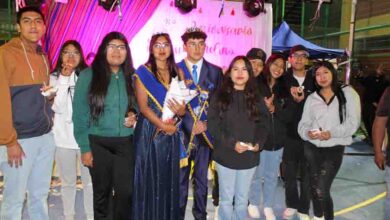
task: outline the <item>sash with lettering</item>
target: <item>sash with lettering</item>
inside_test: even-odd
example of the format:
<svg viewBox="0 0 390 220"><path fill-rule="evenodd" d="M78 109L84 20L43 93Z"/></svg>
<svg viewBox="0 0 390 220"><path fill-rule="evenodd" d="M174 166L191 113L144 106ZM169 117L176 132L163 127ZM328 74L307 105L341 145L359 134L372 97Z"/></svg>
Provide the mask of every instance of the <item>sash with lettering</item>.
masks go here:
<svg viewBox="0 0 390 220"><path fill-rule="evenodd" d="M207 114L206 116L207 109L204 109L201 113L200 118L196 113L196 109L201 109L202 105L206 102L207 106L208 104L208 98L205 99L207 100L202 100L201 96L202 92L202 91L208 93L209 93L208 89L213 89L207 87L213 86L212 84L208 86L205 86L208 88L204 89L199 86L196 86L195 83L191 83L190 88L190 89L194 89L198 91L199 95L191 100L187 105L191 115L192 121L192 125L198 116L200 121L206 121L207 119ZM185 80L192 80L193 82L192 75L189 70L190 69L187 65L184 59L182 61L178 63L179 68L183 70L184 74ZM213 148L213 142L212 137L208 131L207 130L203 132L202 131L202 135L209 146L211 148Z"/></svg>
<svg viewBox="0 0 390 220"><path fill-rule="evenodd" d="M153 101L160 111L162 113L163 106L164 104L164 100L167 92L167 88L162 84L146 66L143 65L138 68L136 73L134 73L134 77L135 77L139 79L147 94L149 98ZM180 138L180 167L184 167L188 165L188 158L185 146L184 147L183 136L180 126L178 130Z"/></svg>

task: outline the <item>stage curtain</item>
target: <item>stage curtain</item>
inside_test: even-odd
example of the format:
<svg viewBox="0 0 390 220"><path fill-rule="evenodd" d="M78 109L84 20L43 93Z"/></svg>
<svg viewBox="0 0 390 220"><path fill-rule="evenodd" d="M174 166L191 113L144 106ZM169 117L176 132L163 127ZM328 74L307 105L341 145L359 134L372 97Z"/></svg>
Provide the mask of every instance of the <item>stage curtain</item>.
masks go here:
<svg viewBox="0 0 390 220"><path fill-rule="evenodd" d="M69 0L67 4L59 3L54 0L47 0L43 10L45 16L47 28L46 34L43 40L43 48L48 54L52 66L53 68L59 55L60 46L67 40L72 39L79 41L84 51L84 56L86 56L91 52L96 52L103 38L108 32L117 31L124 33L130 42L132 38L143 26L148 20L154 12L161 0L121 0L122 19L119 18L119 11L117 7L114 12L109 12L102 7L98 5L98 0ZM132 51L133 57L136 52Z"/></svg>

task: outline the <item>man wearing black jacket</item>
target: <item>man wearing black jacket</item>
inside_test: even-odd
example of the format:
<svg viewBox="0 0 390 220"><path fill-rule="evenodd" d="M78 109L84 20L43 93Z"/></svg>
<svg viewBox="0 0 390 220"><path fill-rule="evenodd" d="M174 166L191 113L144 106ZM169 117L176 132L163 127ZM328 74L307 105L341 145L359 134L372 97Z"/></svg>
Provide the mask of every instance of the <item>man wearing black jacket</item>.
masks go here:
<svg viewBox="0 0 390 220"><path fill-rule="evenodd" d="M284 76L285 81L295 102L292 110L293 112L293 119L287 126L287 139L283 154L283 162L285 170L284 178L285 176L286 209L283 214L283 219L292 219L294 215L298 213L299 220L308 220L309 218L308 214L310 206L310 189L309 180L307 175L307 165L304 158L303 145L303 140L298 136L297 127L302 115L304 103L309 94L315 90L314 80L313 76L306 71L305 66L308 62L309 54L308 50L302 45L297 45L291 48L288 60L291 65L291 67ZM300 183L300 190L298 190L297 179L297 173L300 173L301 180Z"/></svg>

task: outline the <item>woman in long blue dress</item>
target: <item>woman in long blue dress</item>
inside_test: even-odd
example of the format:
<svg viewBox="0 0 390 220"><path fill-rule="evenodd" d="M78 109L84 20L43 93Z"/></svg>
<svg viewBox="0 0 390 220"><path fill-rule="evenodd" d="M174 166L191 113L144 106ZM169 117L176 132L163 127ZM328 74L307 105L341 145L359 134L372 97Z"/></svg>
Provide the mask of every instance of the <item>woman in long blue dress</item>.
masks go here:
<svg viewBox="0 0 390 220"><path fill-rule="evenodd" d="M149 48L150 55L146 64L141 66L136 70L135 81L136 96L140 112L135 131L135 141L136 155L134 185L133 204L133 219L142 220L175 220L179 218L179 185L180 141L179 133L176 126L170 122L165 122L161 121L163 103L172 78L178 76L183 80L183 74L178 69L175 63L171 41L168 34L157 34L152 36ZM170 108L177 116L181 116L185 114L185 105L172 100L170 103Z"/></svg>

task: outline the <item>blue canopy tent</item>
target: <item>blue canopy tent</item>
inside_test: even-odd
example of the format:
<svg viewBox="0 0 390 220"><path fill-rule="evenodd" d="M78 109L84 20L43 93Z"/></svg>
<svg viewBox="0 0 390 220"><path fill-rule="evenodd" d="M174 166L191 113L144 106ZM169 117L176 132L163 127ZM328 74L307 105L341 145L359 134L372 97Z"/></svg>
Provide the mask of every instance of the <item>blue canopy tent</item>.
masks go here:
<svg viewBox="0 0 390 220"><path fill-rule="evenodd" d="M298 44L304 45L308 50L310 54L310 59L329 59L338 57L346 55L345 50L339 49L330 49L321 47L306 40L301 37L294 32L284 20L278 27L274 29L273 33L272 42L272 51L285 53L292 47Z"/></svg>

